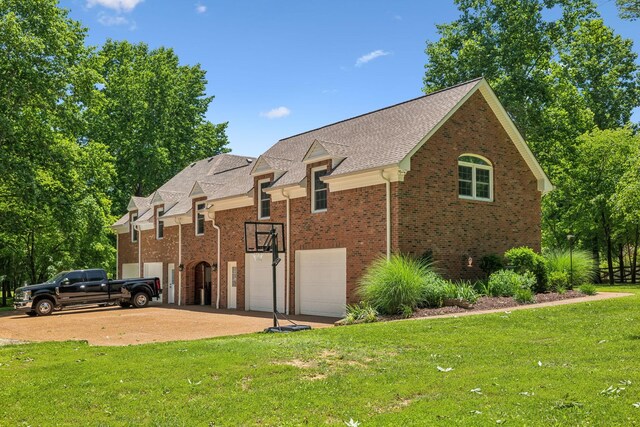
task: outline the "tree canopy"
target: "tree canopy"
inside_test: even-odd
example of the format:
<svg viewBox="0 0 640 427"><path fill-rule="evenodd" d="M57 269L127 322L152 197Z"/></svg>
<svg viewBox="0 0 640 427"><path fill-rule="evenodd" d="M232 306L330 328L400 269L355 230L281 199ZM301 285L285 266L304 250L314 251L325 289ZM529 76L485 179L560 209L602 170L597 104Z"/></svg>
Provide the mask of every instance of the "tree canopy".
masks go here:
<svg viewBox="0 0 640 427"><path fill-rule="evenodd" d="M0 282L10 282L14 287L24 281L39 282L57 270L72 268L103 267L111 271L115 263L115 238L109 227L124 210L129 196L149 192L192 161L226 150L226 123L218 125L205 121L204 116L213 97L205 96L205 71L198 66L181 65L172 49L162 48L150 51L146 45L108 41L100 50L85 44L86 30L53 0L0 0L0 166Z"/></svg>

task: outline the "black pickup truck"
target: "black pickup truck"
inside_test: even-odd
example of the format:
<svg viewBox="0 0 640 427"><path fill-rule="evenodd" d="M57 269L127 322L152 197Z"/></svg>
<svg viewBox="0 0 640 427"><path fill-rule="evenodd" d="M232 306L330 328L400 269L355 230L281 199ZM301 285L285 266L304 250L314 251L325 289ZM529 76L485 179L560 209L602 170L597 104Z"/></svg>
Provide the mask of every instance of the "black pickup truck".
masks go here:
<svg viewBox="0 0 640 427"><path fill-rule="evenodd" d="M122 307L146 307L151 299L160 297L162 291L159 278L142 278L118 280L109 280L104 269L90 269L61 272L45 283L26 286L16 289L14 299L14 308L25 311L30 316L38 315L42 316L51 314L56 309L61 309L67 306L96 304L101 305L118 303Z"/></svg>

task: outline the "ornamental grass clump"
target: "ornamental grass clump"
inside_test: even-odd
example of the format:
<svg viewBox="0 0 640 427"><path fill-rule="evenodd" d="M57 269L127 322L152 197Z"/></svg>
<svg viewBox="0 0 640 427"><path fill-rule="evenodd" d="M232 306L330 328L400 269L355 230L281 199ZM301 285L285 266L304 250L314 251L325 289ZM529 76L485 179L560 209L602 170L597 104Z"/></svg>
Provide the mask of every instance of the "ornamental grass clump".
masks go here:
<svg viewBox="0 0 640 427"><path fill-rule="evenodd" d="M549 274L556 272L563 272L567 274L568 278L568 288L578 287L583 284L592 282L596 277L596 266L591 255L588 251L577 249L571 252L568 250L556 249L550 251L545 254L546 263Z"/></svg>
<svg viewBox="0 0 640 427"><path fill-rule="evenodd" d="M431 266L424 262L407 256L394 254L389 259L381 258L373 262L361 280L359 285L358 292L362 299L382 314L392 315L397 314L406 314L408 306L412 311L421 304L424 298L426 284L430 275L436 274L431 271Z"/></svg>

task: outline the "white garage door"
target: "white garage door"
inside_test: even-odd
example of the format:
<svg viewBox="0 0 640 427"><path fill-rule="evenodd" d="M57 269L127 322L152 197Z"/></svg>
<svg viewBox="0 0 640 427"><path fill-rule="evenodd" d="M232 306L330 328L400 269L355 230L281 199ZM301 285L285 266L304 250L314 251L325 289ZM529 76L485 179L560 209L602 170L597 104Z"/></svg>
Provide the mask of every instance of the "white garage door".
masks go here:
<svg viewBox="0 0 640 427"><path fill-rule="evenodd" d="M245 303L247 310L262 311L267 311L271 312L273 309L273 291L272 268L272 254L264 253L261 260L259 255L249 254L245 254ZM277 308L280 313L284 313L284 298L285 276L284 272L285 262L285 254L280 254L281 261L278 265L276 270L277 282Z"/></svg>
<svg viewBox="0 0 640 427"><path fill-rule="evenodd" d="M123 279L132 278L136 278L140 277L139 267L138 263L129 263L127 264L122 264L122 277Z"/></svg>
<svg viewBox="0 0 640 427"><path fill-rule="evenodd" d="M144 263L144 277L157 277L160 279L161 287L163 289L163 262L155 262L151 263ZM162 302L162 294L160 294L159 302Z"/></svg>
<svg viewBox="0 0 640 427"><path fill-rule="evenodd" d="M297 288L300 314L317 315L321 316L340 317L344 316L346 303L346 248L296 251L296 267L298 284Z"/></svg>

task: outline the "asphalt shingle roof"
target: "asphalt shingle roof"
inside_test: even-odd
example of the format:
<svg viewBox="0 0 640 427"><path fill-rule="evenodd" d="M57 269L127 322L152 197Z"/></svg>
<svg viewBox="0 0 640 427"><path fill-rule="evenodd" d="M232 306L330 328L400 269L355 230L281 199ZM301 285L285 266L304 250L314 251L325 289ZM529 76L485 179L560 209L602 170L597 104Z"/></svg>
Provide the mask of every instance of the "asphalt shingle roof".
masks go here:
<svg viewBox="0 0 640 427"><path fill-rule="evenodd" d="M280 140L261 156L274 169L286 172L271 185L276 187L300 184L306 178L306 165L301 162L312 144L317 140L332 156L344 158L331 172L331 176L346 174L398 164L430 133L465 96L477 86L481 79L476 79L437 92ZM217 156L192 163L157 190L164 201L176 204L165 210L165 216L174 216L188 213L192 209L189 194L197 181L210 201L248 193L253 187L253 179L250 174L253 158L228 154L222 154ZM147 209L151 200L151 196L145 198L134 197L133 200L140 213ZM124 215L115 225L127 224L128 215ZM144 213L138 221L145 221Z"/></svg>

